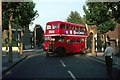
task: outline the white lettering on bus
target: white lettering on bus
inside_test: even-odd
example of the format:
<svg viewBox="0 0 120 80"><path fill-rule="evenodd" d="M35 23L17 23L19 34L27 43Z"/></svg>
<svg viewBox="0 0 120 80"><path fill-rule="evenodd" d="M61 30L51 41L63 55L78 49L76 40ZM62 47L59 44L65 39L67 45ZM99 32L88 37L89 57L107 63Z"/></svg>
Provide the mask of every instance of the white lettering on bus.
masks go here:
<svg viewBox="0 0 120 80"><path fill-rule="evenodd" d="M66 34L68 34L68 31L66 31Z"/></svg>
<svg viewBox="0 0 120 80"><path fill-rule="evenodd" d="M84 34L84 32L76 31L74 29L74 34Z"/></svg>
<svg viewBox="0 0 120 80"><path fill-rule="evenodd" d="M70 30L70 34L72 34L72 30Z"/></svg>
<svg viewBox="0 0 120 80"><path fill-rule="evenodd" d="M49 30L49 33L54 33L54 30Z"/></svg>

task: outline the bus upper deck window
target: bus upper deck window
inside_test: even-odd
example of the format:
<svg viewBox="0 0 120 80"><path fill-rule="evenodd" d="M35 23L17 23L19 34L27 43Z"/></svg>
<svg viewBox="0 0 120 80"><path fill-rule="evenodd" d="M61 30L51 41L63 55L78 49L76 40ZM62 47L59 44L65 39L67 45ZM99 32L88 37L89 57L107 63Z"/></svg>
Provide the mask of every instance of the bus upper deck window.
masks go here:
<svg viewBox="0 0 120 80"><path fill-rule="evenodd" d="M72 30L76 29L74 28L76 27L72 26Z"/></svg>
<svg viewBox="0 0 120 80"><path fill-rule="evenodd" d="M83 32L85 31L85 28L80 28L80 31Z"/></svg>
<svg viewBox="0 0 120 80"><path fill-rule="evenodd" d="M79 29L78 25L77 27L76 25L75 30L78 31Z"/></svg>
<svg viewBox="0 0 120 80"><path fill-rule="evenodd" d="M51 25L48 24L46 27L46 29L51 29Z"/></svg>
<svg viewBox="0 0 120 80"><path fill-rule="evenodd" d="M60 24L60 28L65 29L65 24Z"/></svg>
<svg viewBox="0 0 120 80"><path fill-rule="evenodd" d="M66 29L70 29L70 25L66 25Z"/></svg>
<svg viewBox="0 0 120 80"><path fill-rule="evenodd" d="M53 29L58 28L58 24L53 24L52 27Z"/></svg>

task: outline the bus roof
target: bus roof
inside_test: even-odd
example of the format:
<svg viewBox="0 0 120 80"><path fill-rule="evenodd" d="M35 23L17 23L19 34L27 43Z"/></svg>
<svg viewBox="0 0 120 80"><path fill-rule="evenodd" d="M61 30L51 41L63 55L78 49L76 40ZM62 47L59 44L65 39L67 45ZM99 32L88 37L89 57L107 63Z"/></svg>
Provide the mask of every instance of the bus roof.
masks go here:
<svg viewBox="0 0 120 80"><path fill-rule="evenodd" d="M55 24L59 23L68 24L72 25L77 26L85 27L85 25L81 24L72 23L70 22L58 21L49 21L51 22L47 22L47 24Z"/></svg>

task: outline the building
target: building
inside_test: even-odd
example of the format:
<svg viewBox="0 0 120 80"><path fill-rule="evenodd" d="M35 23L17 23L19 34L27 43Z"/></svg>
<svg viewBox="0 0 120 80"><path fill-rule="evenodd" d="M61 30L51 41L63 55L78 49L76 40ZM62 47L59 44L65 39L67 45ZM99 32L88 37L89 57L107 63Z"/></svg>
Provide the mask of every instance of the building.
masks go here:
<svg viewBox="0 0 120 80"><path fill-rule="evenodd" d="M113 48L114 48L115 54L118 54L120 51L120 24L117 24L115 30L113 31L108 31L106 34L109 36L110 40L111 43Z"/></svg>
<svg viewBox="0 0 120 80"><path fill-rule="evenodd" d="M14 49L19 49L16 47L18 47L21 39L21 35L20 37L21 33L21 28L20 30L19 25L15 24L11 26L13 27L12 30L12 47L16 48ZM29 29L29 26L25 27L23 30L24 34L23 39L24 49L28 49L31 48L31 38L30 40L31 36L30 31ZM2 47L5 47L9 45L6 44L9 38L8 35L9 31L8 33L8 29L4 29L2 32ZM13 49L13 51L14 51L14 50Z"/></svg>

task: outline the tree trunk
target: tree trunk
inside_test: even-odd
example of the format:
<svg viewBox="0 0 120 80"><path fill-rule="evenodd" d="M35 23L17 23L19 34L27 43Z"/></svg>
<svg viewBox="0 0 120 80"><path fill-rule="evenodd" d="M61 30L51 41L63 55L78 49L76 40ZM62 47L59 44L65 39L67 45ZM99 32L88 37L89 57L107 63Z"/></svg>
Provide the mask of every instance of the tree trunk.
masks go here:
<svg viewBox="0 0 120 80"><path fill-rule="evenodd" d="M36 26L34 29L34 49L36 49Z"/></svg>
<svg viewBox="0 0 120 80"><path fill-rule="evenodd" d="M120 54L120 36L118 32L118 49ZM118 23L118 26L119 27L118 30L120 30L120 23ZM119 31L118 31L119 32Z"/></svg>
<svg viewBox="0 0 120 80"><path fill-rule="evenodd" d="M94 38L94 34L93 32L92 43L92 56L95 56L95 42Z"/></svg>
<svg viewBox="0 0 120 80"><path fill-rule="evenodd" d="M10 16L9 25L9 53L8 62L12 62L12 29L11 25L13 14L11 12Z"/></svg>
<svg viewBox="0 0 120 80"><path fill-rule="evenodd" d="M8 54L8 53L9 49L8 51L9 45L8 38L9 34L8 36L8 30L6 30L6 36L7 36L5 41L6 43L6 54Z"/></svg>
<svg viewBox="0 0 120 80"><path fill-rule="evenodd" d="M20 35L21 33L20 45L20 57L22 57L23 53L23 34L24 36L23 32L23 28L21 28L21 32Z"/></svg>

